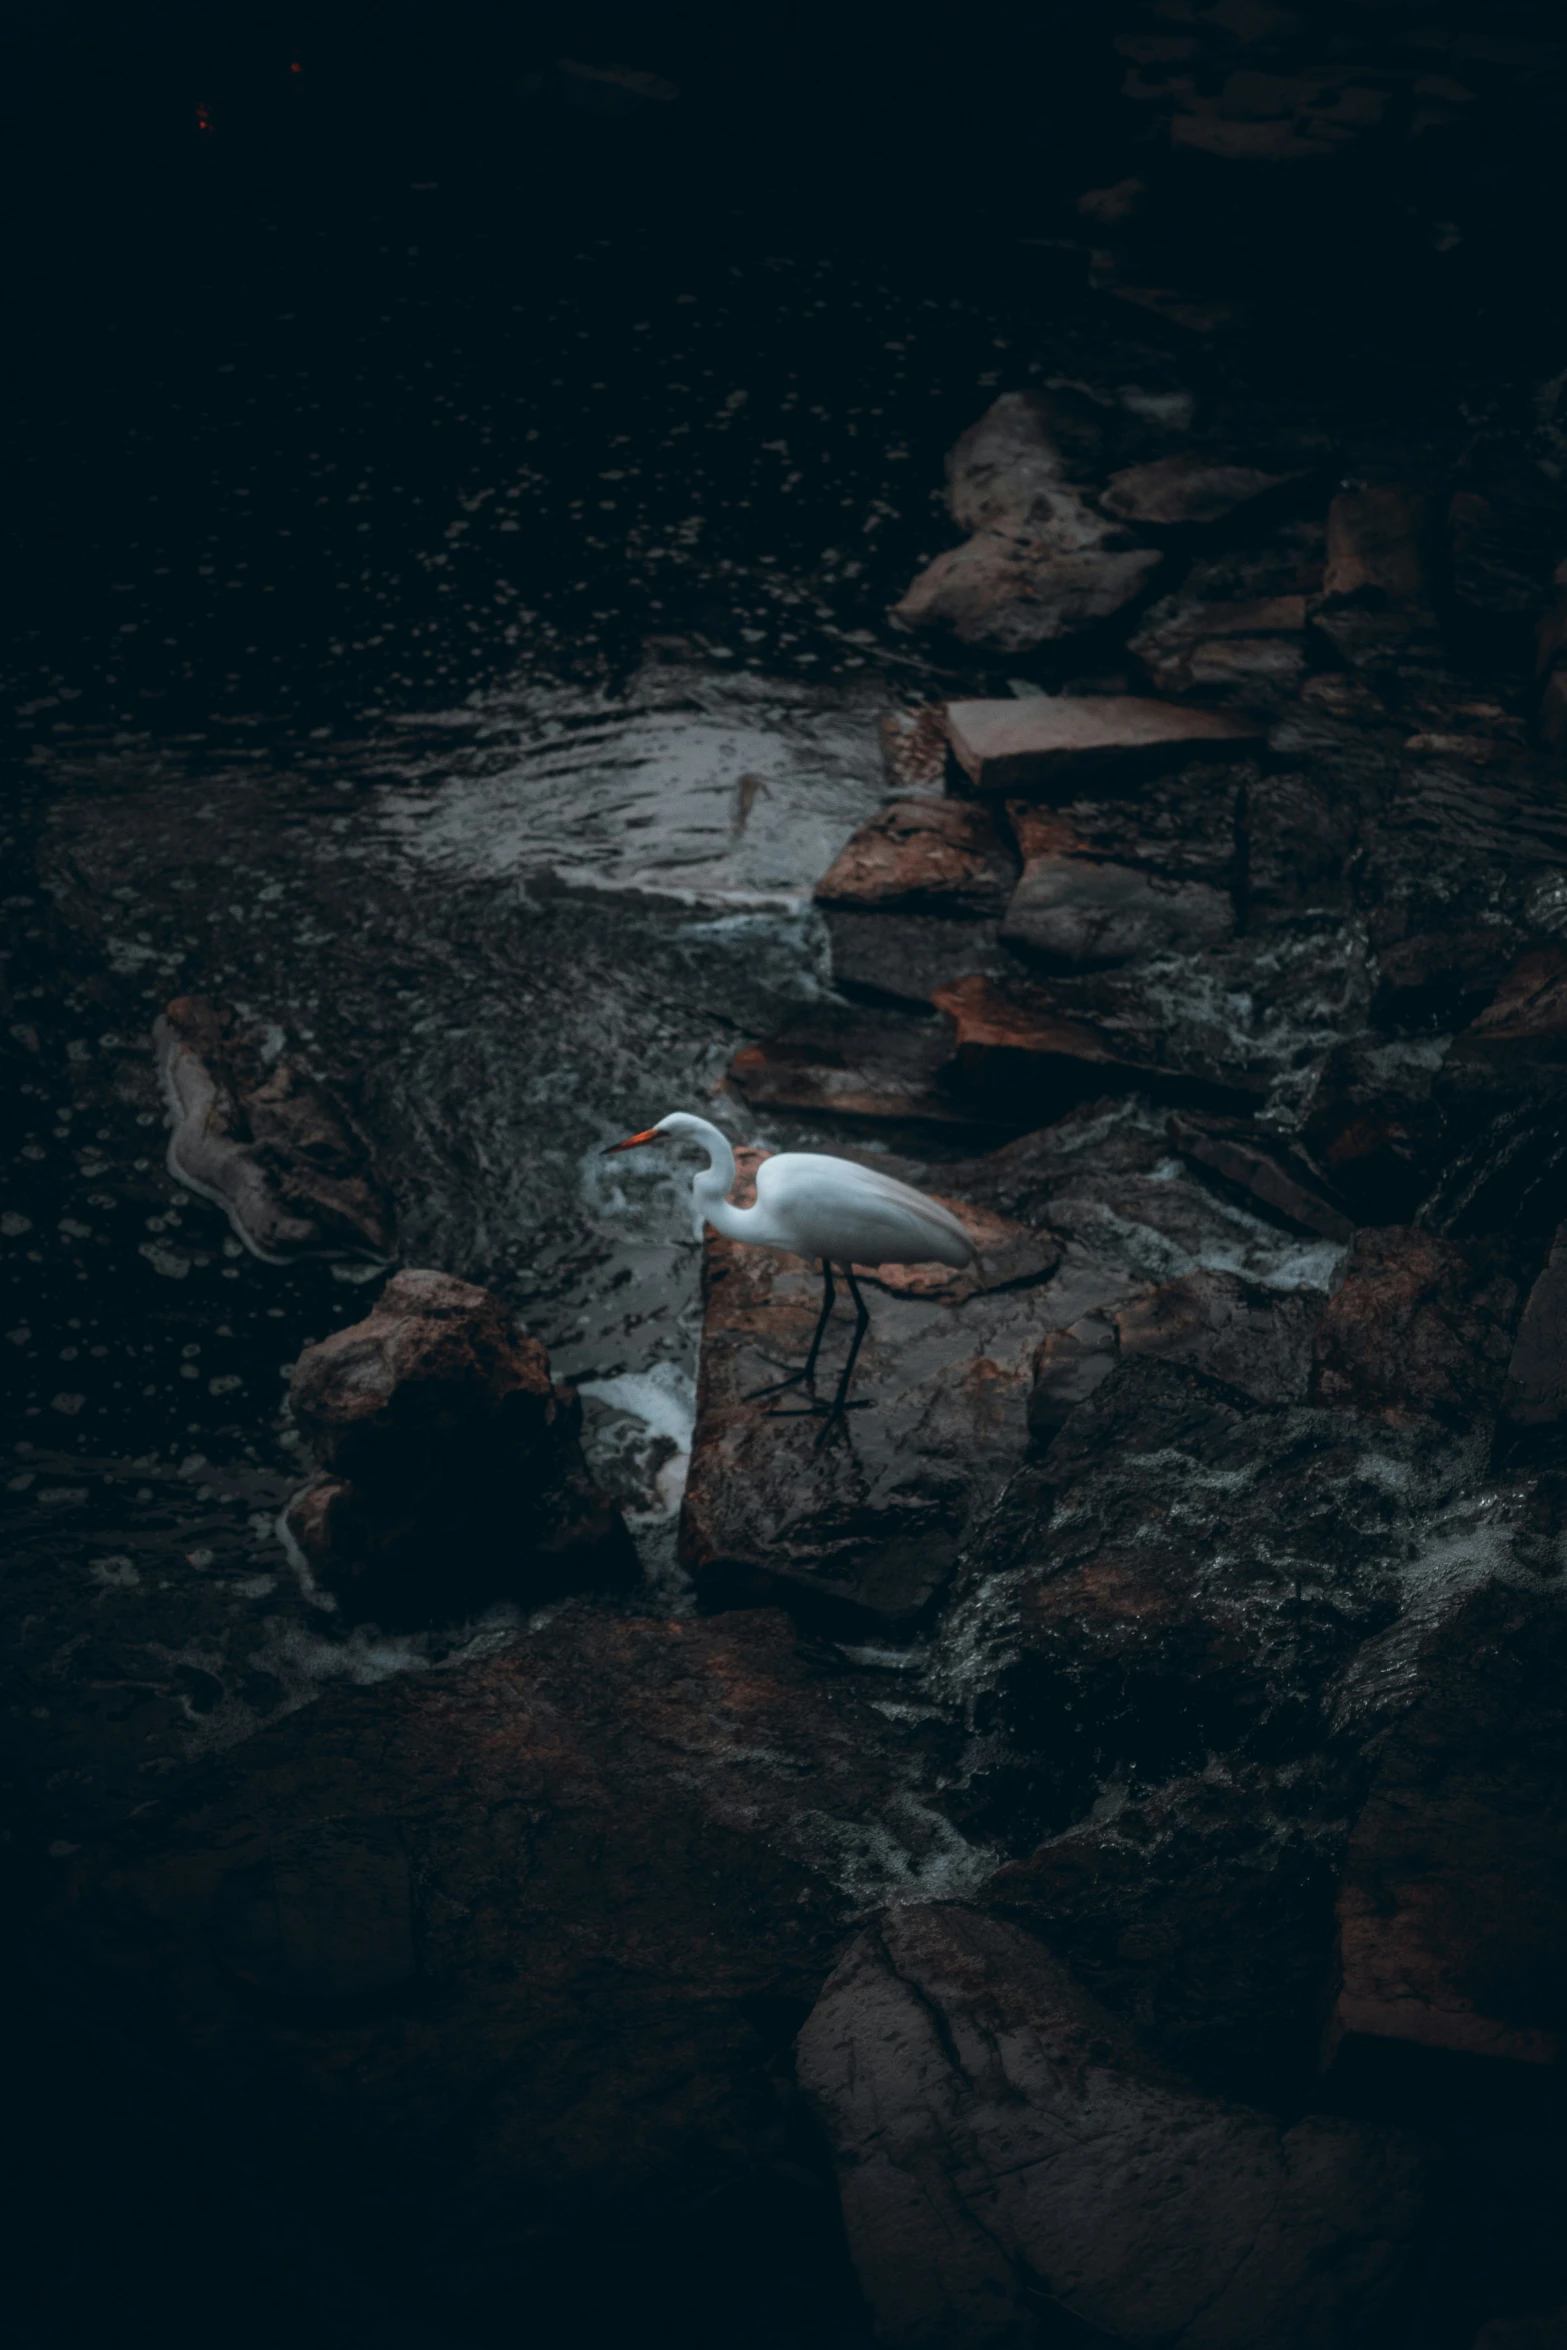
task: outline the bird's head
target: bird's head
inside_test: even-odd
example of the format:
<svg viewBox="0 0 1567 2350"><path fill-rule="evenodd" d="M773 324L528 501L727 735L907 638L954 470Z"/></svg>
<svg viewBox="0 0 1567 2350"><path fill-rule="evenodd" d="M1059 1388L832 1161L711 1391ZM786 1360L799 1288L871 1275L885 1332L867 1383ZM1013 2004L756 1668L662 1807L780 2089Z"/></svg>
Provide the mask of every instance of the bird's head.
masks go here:
<svg viewBox="0 0 1567 2350"><path fill-rule="evenodd" d="M710 1137L714 1130L704 1121L685 1113L676 1112L670 1114L648 1129L635 1133L608 1148L603 1155L607 1156L690 1134L699 1139Z"/></svg>

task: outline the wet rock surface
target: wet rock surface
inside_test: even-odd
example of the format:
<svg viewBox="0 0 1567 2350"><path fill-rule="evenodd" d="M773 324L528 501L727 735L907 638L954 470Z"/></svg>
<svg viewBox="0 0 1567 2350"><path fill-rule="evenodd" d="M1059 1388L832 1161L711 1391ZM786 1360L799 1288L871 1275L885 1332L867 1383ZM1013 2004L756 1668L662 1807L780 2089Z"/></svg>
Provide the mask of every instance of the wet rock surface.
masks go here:
<svg viewBox="0 0 1567 2350"><path fill-rule="evenodd" d="M1554 216L1561 45L1516 11L1227 6L1146 16L1046 10L1036 26L943 46L924 175L893 83L936 63L881 42L844 136L799 137L855 78L853 29L780 117L822 184L896 123L899 236L843 237L860 199L713 226L715 177L752 203L760 117L694 59L632 117L537 105L503 143L527 190L466 179L470 115L540 62L467 82L447 164L401 163L344 248L317 182L181 181L180 234L213 241L160 329L185 356L132 398L91 338L143 285L76 275L20 650L5 1048L20 1141L2 1205L17 1448L5 1489L21 1943L99 2081L129 2052L233 2230L148 2212L134 2082L122 2160L82 2129L37 2193L39 2242L100 2182L21 2339L75 2344L52 2304L95 2259L121 2300L157 2267L157 2340L220 2309L237 2345L506 2342L655 2344L1341 2342L1458 2350L1551 2325L1563 2302L1561 1654L1564 989L1562 318L1518 223ZM752 1394L803 1356L820 1297L813 1267L691 1234L683 1171L602 1151L673 1107L707 1109L739 1142L855 1154L953 1203L979 1246L973 1274L861 1269L872 1318L855 1411L830 1445ZM43 2019L29 2148L67 2131ZM224 288L266 280L244 345Z"/></svg>
<svg viewBox="0 0 1567 2350"><path fill-rule="evenodd" d="M1145 2056L1035 1940L1006 1925L951 1907L894 1910L850 1946L800 2037L802 2084L824 2115L840 2166L850 2244L887 2344L1010 2343L1030 2318L1093 2327L1095 2337L1133 2345L1344 2342L1387 2304L1416 2226L1427 2153L1415 2136L1314 2116L1285 2128L1260 2113L1204 2100Z"/></svg>

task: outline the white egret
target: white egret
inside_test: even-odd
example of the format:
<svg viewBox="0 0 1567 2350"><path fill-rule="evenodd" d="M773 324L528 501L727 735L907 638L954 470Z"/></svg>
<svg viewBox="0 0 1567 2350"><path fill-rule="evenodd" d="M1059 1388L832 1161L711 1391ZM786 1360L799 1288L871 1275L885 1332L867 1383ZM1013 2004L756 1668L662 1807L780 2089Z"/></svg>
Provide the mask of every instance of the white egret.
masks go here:
<svg viewBox="0 0 1567 2350"><path fill-rule="evenodd" d="M729 1142L713 1124L695 1115L676 1113L610 1147L605 1156L671 1139L689 1139L707 1149L710 1162L693 1176L692 1195L699 1233L704 1221L728 1239L782 1249L820 1261L825 1287L821 1311L804 1365L746 1400L803 1384L812 1400L802 1411L826 1416L819 1445L850 1408L847 1392L870 1318L852 1267L935 1262L963 1270L977 1253L962 1223L950 1211L902 1182L848 1160L817 1153L782 1153L765 1159L756 1170L756 1203L747 1209L732 1205L727 1196L736 1178L736 1162ZM835 1301L834 1262L841 1267L856 1308L856 1328L831 1406L815 1401L816 1364Z"/></svg>

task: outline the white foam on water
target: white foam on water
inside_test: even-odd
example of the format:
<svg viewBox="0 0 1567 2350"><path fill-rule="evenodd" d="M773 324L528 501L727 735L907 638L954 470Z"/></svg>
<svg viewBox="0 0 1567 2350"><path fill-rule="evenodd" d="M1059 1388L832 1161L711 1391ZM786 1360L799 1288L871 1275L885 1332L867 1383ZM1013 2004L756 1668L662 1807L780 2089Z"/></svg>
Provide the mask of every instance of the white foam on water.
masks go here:
<svg viewBox="0 0 1567 2350"><path fill-rule="evenodd" d="M578 1391L640 1422L650 1438L673 1442L677 1451L658 1470L654 1486L658 1507L652 1514L671 1518L680 1508L689 1469L696 1414L695 1382L690 1373L674 1362L662 1361L641 1372L630 1372L583 1383Z"/></svg>

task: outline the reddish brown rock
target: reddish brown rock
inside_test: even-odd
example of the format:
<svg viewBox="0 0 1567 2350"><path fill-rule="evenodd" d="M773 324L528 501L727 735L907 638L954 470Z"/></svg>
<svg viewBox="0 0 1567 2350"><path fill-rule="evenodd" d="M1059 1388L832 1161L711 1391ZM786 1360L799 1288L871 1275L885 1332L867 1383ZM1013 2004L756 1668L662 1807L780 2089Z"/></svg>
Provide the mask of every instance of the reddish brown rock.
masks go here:
<svg viewBox="0 0 1567 2350"><path fill-rule="evenodd" d="M1384 949L1379 956L1372 1012L1377 1024L1391 1030L1448 1032L1473 1020L1494 996L1512 958L1512 934L1490 928L1418 933Z"/></svg>
<svg viewBox="0 0 1567 2350"><path fill-rule="evenodd" d="M697 1422L681 1523L680 1553L706 1605L785 1604L805 1623L849 1633L907 1633L917 1627L948 1580L966 1529L1025 1452L1035 1288L1059 1258L1059 1243L983 1210L948 1201L970 1231L980 1257L965 1274L934 1265L859 1270L872 1322L859 1358L853 1393L862 1403L840 1435L818 1450L819 1419L773 1415L805 1401L802 1391L752 1397L804 1361L823 1295L819 1268L785 1252L742 1246L709 1232L704 1254L704 1318ZM852 1330L852 1313L844 1306L824 1351L817 1391L829 1396Z"/></svg>
<svg viewBox="0 0 1567 2350"><path fill-rule="evenodd" d="M367 1149L329 1094L256 1025L198 995L173 1000L153 1026L160 1078L172 1123L167 1162L175 1179L223 1208L244 1245L268 1262L284 1262L301 1254L388 1253L394 1243L391 1206L369 1168Z"/></svg>
<svg viewBox="0 0 1567 2350"><path fill-rule="evenodd" d="M213 2102L244 2140L253 2187L328 2256L377 2274L395 2244L399 2294L461 2340L502 2340L522 2307L546 2342L633 2339L649 2293L664 2308L691 2308L690 2266L729 2198L794 2260L830 2198L797 2170L779 2054L832 1964L853 1914L839 1861L857 1838L917 1884L921 1867L955 1848L917 1801L938 1759L930 1729L877 1711L888 1684L805 1642L779 1613L672 1621L613 1618L582 1602L484 1662L342 1686L201 1768L74 1867L47 1963L67 1970L79 2011L112 2011L116 2042ZM606 2240L636 2257L606 2262Z"/></svg>
<svg viewBox="0 0 1567 2350"><path fill-rule="evenodd" d="M1083 785L1163 772L1188 760L1239 754L1261 742L1262 727L1228 715L1131 697L1043 696L1019 700L951 703L948 714L949 740L958 762L980 791L1052 798Z"/></svg>
<svg viewBox="0 0 1567 2350"><path fill-rule="evenodd" d="M1517 1286L1507 1275L1479 1265L1455 1244L1409 1226L1358 1231L1344 1273L1317 1331L1313 1396L1324 1404L1395 1416L1420 1412L1465 1428L1496 1407L1507 1366L1518 1305Z"/></svg>
<svg viewBox="0 0 1567 2350"><path fill-rule="evenodd" d="M1157 551L1133 545L1071 485L1042 401L1030 393L1005 394L952 450L947 463L949 506L955 521L973 534L964 544L936 558L910 587L892 615L906 627L950 627L962 639L1020 651L1106 619L1135 599L1163 560Z"/></svg>
<svg viewBox="0 0 1567 2350"><path fill-rule="evenodd" d="M1003 911L1015 879L1015 863L997 835L990 812L973 802L926 798L893 803L856 832L815 889L821 905L978 917Z"/></svg>
<svg viewBox="0 0 1567 2350"><path fill-rule="evenodd" d="M1327 556L1322 593L1330 599L1375 596L1390 605L1417 606L1429 601L1429 578L1426 542L1429 515L1424 497L1398 484L1338 492L1329 506Z"/></svg>
<svg viewBox="0 0 1567 2350"><path fill-rule="evenodd" d="M576 1398L552 1385L543 1347L520 1334L499 1298L441 1273L409 1270L391 1281L366 1319L305 1350L294 1369L289 1396L296 1424L324 1473L293 1499L287 1526L316 1579L355 1613L454 1617L481 1599L508 1596L536 1600L634 1575L636 1560L620 1516L591 1484L581 1457Z"/></svg>
<svg viewBox="0 0 1567 2350"><path fill-rule="evenodd" d="M1303 477L1297 472L1268 471L1254 465L1223 461L1189 451L1111 474L1100 503L1121 520L1144 525L1171 526L1212 523L1221 520L1270 491L1281 489Z"/></svg>
<svg viewBox="0 0 1567 2350"><path fill-rule="evenodd" d="M1150 2349L1177 2341L1191 2350L1316 2350L1343 2342L1392 2295L1415 2234L1430 2154L1413 2135L1312 2114L1288 2126L1252 2109L1203 2098L1148 2055L1030 1934L972 1911L936 1905L887 1911L850 1946L798 2040L801 2083L825 2124L838 2164L850 2248L886 2350L1001 2350L1026 2338L1042 2279L1058 2319L1098 2339Z"/></svg>

